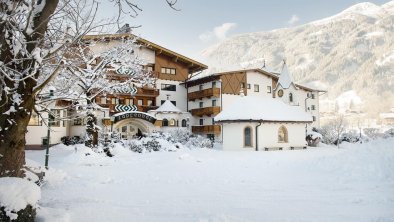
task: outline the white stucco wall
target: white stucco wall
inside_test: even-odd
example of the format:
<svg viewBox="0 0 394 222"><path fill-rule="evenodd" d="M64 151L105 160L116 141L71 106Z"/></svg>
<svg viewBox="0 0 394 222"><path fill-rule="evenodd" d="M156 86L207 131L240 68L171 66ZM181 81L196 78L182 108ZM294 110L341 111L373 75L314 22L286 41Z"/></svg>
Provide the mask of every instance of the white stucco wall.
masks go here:
<svg viewBox="0 0 394 222"><path fill-rule="evenodd" d="M267 86L272 86L272 79L269 77L260 73L253 71L248 71L247 74L247 84L250 84L250 89L247 89L247 95L250 96L267 96L272 97L272 87L271 89L271 93L268 93L267 88ZM259 85L259 92L255 92L254 90L254 86L255 84Z"/></svg>
<svg viewBox="0 0 394 222"><path fill-rule="evenodd" d="M157 107L161 105L161 100L165 100L167 99L167 95L169 95L169 100L174 101L176 101L176 107L180 109L181 111L186 112L187 106L187 94L186 89L184 85L180 85L181 82L177 81L164 80L158 79L156 82L156 86L160 91L160 93L156 100ZM176 85L176 91L169 91L161 90L161 84L169 84Z"/></svg>
<svg viewBox="0 0 394 222"><path fill-rule="evenodd" d="M289 149L291 146L296 147L301 147L306 146L305 135L305 124L301 123L263 123L258 129L258 147L260 151L264 151L264 147L283 147L283 149ZM257 123L241 122L243 123L224 123L222 126L223 150L240 150L238 151L250 150L254 151L255 149L256 134L255 131ZM244 129L248 126L252 128L252 147L244 147ZM278 142L278 131L281 126L285 126L288 132L288 143L282 143Z"/></svg>
<svg viewBox="0 0 394 222"><path fill-rule="evenodd" d="M138 57L143 63L144 64L154 64L155 62L155 52L152 50L143 46L137 46L133 48L134 52L134 55ZM120 40L112 40L109 42L98 42L93 46L91 48L92 51L96 54L104 52L115 47L120 44Z"/></svg>

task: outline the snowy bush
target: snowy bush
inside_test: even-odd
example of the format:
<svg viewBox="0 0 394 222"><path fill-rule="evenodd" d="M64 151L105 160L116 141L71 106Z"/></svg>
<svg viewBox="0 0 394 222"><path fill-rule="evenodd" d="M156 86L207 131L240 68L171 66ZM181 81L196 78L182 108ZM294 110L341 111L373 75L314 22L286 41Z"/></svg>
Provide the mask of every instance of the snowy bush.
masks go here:
<svg viewBox="0 0 394 222"><path fill-rule="evenodd" d="M144 139L142 144L146 151L150 152L153 151L159 151L161 150L161 146L159 142L155 139L157 138L148 138Z"/></svg>
<svg viewBox="0 0 394 222"><path fill-rule="evenodd" d="M387 138L394 137L394 128L392 128L384 132L384 137Z"/></svg>
<svg viewBox="0 0 394 222"><path fill-rule="evenodd" d="M136 139L124 141L124 146L134 152L140 153L156 151L174 151L181 148L185 147L190 149L195 148L212 148L212 142L210 139L203 137L199 135L194 135L186 130L181 129L179 130L175 130L167 133L159 132L152 133L151 135L144 137L140 139Z"/></svg>
<svg viewBox="0 0 394 222"><path fill-rule="evenodd" d="M355 143L360 141L361 140L360 135L360 133L354 130L349 130L351 131L346 132L341 135L341 141L347 141L345 142Z"/></svg>
<svg viewBox="0 0 394 222"><path fill-rule="evenodd" d="M337 140L337 136L335 132L334 126L330 124L324 126L317 130L319 131L319 132L322 136L322 142L326 144L335 144Z"/></svg>
<svg viewBox="0 0 394 222"><path fill-rule="evenodd" d="M308 144L308 146L316 147L320 142L323 137L320 133L318 133L316 128L313 128L312 131L307 132L306 140Z"/></svg>
<svg viewBox="0 0 394 222"><path fill-rule="evenodd" d="M24 179L13 177L4 177L0 179L0 221L9 221L18 219L18 221L34 221L35 213L36 215L35 208L38 201L41 197L41 190L37 185L32 182L28 181Z"/></svg>
<svg viewBox="0 0 394 222"><path fill-rule="evenodd" d="M376 139L384 136L382 135L384 134L379 133L379 129L377 128L364 128L363 131L366 136L371 139Z"/></svg>

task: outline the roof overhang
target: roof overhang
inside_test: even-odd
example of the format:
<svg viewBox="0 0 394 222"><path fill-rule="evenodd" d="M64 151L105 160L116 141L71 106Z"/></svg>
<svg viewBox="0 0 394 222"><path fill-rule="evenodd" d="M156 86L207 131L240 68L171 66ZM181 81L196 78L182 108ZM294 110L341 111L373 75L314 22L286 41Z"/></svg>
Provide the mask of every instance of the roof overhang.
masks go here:
<svg viewBox="0 0 394 222"><path fill-rule="evenodd" d="M123 33L121 34L111 34L91 35L87 35L82 38L84 40L97 40L101 39L106 40L112 40L128 38L136 38L137 42L155 51L156 53L165 55L170 57L177 61L179 61L185 63L191 73L192 73L204 70L208 68L208 66L204 64L192 59L175 52L166 48L156 44L147 40L132 34L127 33Z"/></svg>

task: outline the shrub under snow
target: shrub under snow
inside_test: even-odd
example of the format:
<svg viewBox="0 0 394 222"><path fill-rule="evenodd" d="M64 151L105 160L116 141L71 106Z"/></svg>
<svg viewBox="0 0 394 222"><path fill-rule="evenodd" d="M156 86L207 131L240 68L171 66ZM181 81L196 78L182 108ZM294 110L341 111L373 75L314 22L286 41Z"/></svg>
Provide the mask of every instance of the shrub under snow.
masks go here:
<svg viewBox="0 0 394 222"><path fill-rule="evenodd" d="M177 130L171 131L167 133L160 132L152 133L151 135L138 139L124 141L124 145L132 151L140 153L156 151L174 151L183 147L186 147L190 149L195 148L212 148L212 143L210 139L197 135L192 134L186 130L178 129Z"/></svg>
<svg viewBox="0 0 394 222"><path fill-rule="evenodd" d="M4 220L8 217L10 220L14 220L18 218L18 214L20 215L25 208L29 206L35 208L38 201L41 197L41 191L39 187L34 183L21 178L11 177L4 177L0 179L0 221ZM28 217L32 215L26 215ZM2 214L5 213L5 215Z"/></svg>

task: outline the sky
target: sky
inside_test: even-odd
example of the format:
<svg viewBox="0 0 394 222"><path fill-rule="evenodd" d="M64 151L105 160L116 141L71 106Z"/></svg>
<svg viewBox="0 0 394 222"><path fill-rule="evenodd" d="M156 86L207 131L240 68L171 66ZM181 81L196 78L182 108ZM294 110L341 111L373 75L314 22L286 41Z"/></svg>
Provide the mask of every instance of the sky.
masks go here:
<svg viewBox="0 0 394 222"><path fill-rule="evenodd" d="M148 40L191 58L200 59L200 54L204 49L225 39L234 35L253 32L268 31L275 29L290 27L300 25L334 15L355 4L363 2L355 0L243 0L178 0L176 7L180 11L176 11L167 6L166 0L133 0L142 10L135 18L129 17L123 18L122 23L128 23L133 26L141 26L134 29L134 33ZM106 1L101 3L99 17L109 17L113 16L117 13L117 9L112 4ZM379 5L389 2L389 0L371 0L369 2Z"/></svg>

